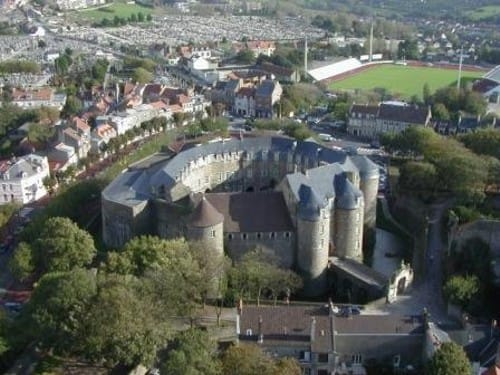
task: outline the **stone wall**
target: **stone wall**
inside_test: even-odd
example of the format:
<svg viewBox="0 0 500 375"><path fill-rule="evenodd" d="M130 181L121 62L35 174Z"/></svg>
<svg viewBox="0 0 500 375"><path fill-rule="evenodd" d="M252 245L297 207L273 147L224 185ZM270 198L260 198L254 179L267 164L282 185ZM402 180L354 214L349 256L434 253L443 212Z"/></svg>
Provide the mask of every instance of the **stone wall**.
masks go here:
<svg viewBox="0 0 500 375"><path fill-rule="evenodd" d="M244 255L258 247L271 254L275 255L281 266L288 268L294 267L295 263L295 255L296 241L294 232L272 232L250 233L241 233L224 233L224 245L230 258L235 261L240 261Z"/></svg>
<svg viewBox="0 0 500 375"><path fill-rule="evenodd" d="M150 207L147 201L141 203L132 207L126 206L102 198L101 203L102 210L103 240L109 246L118 248L123 246L128 240L135 236L143 234L149 234L151 229L150 221L151 217Z"/></svg>

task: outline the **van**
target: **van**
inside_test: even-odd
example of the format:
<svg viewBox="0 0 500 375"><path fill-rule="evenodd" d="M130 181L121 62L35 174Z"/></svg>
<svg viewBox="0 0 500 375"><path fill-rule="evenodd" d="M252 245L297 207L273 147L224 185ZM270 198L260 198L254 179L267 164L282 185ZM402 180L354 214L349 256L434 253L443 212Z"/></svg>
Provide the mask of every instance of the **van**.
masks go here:
<svg viewBox="0 0 500 375"><path fill-rule="evenodd" d="M328 134L323 133L319 133L318 135L319 139L326 142L330 142L334 140L334 137Z"/></svg>

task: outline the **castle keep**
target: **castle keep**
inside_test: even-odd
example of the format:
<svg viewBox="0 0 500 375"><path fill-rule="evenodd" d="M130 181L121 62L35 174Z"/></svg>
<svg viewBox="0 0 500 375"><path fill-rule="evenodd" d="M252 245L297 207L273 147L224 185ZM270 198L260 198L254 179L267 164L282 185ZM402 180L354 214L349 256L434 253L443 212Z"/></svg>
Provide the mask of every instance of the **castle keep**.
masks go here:
<svg viewBox="0 0 500 375"><path fill-rule="evenodd" d="M133 235L154 234L164 238L184 236L189 240L201 241L207 251L219 256L225 251L234 260L238 260L247 252L258 246L272 252L281 262L283 266L297 269L304 278L305 293L312 296L322 294L326 287L326 272L330 256L362 262L363 224L374 227L379 174L377 165L364 156L352 155L330 149L309 141L300 142L280 137L264 137L229 140L192 147L173 156L158 159L158 155L138 165L132 166L115 179L102 193L103 238L107 245L121 248Z"/></svg>

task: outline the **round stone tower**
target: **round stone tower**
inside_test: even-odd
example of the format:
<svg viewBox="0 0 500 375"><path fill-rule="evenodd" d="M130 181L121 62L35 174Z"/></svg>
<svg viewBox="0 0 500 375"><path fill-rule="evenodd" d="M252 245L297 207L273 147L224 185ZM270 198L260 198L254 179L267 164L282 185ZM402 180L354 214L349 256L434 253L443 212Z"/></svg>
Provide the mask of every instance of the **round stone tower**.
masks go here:
<svg viewBox="0 0 500 375"><path fill-rule="evenodd" d="M350 157L358 169L360 177L360 182L359 186L364 196L364 224L370 227L375 227L376 221L376 208L380 174L378 165L371 161L368 157L360 155L354 155Z"/></svg>
<svg viewBox="0 0 500 375"><path fill-rule="evenodd" d="M326 273L328 262L328 256L330 232L330 209L326 200L321 198L310 186L301 185L299 189L299 202L297 212L297 266L304 279L304 293L308 296L312 297L322 295L326 290Z"/></svg>
<svg viewBox="0 0 500 375"><path fill-rule="evenodd" d="M349 181L345 175L337 175L335 178L336 197L335 202L335 232L333 237L335 245L335 256L342 258L350 258L361 262L363 257L362 252L363 226L363 220L364 206L362 193Z"/></svg>
<svg viewBox="0 0 500 375"><path fill-rule="evenodd" d="M196 207L189 220L187 238L190 241L197 241L201 243L204 251L210 252L212 257L217 257L220 259L220 275L222 278L222 259L224 254L223 237L223 226L224 218L222 214L218 212L208 200L203 196L201 200ZM215 278L212 290L209 294L208 298L216 298L219 290L218 285L220 278ZM218 262L214 262L215 267L219 264Z"/></svg>

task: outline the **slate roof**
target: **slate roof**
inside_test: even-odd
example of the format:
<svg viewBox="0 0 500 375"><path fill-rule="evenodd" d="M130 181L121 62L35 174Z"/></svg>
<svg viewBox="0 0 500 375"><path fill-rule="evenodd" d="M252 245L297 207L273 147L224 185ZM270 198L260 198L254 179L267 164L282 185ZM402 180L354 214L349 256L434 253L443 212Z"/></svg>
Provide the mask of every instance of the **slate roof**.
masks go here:
<svg viewBox="0 0 500 375"><path fill-rule="evenodd" d="M351 113L357 113L370 115L374 115L374 116L378 114L379 107L374 105L367 105L353 104L351 108Z"/></svg>
<svg viewBox="0 0 500 375"><path fill-rule="evenodd" d="M327 305L321 306L244 306L240 318L240 341L257 341L259 333L259 320L261 320L261 332L263 336L263 345L290 346L301 344L306 346L310 344L312 352L321 353L326 353L333 349L333 331L335 331L335 340L341 340L342 336L355 335L380 335L386 336L392 334L399 335L403 334L416 335L423 335L423 328L421 316L392 315L354 315L350 317L336 317L330 318ZM315 320L314 339L311 343L311 326L313 316ZM253 333L249 336L246 335L248 328Z"/></svg>
<svg viewBox="0 0 500 375"><path fill-rule="evenodd" d="M265 80L257 87L256 92L256 96L260 96L267 97L271 96L275 88L275 83L271 80Z"/></svg>
<svg viewBox="0 0 500 375"><path fill-rule="evenodd" d="M204 197L203 197L195 209L190 218L190 225L194 227L204 228L219 224L224 220L224 216Z"/></svg>
<svg viewBox="0 0 500 375"><path fill-rule="evenodd" d="M333 150L319 145L313 142L298 142L292 139L279 137L257 137L255 138L232 139L228 141L211 143L188 149L167 160L141 171L129 171L117 177L103 192L103 197L108 200L122 203L126 205L133 204L138 204L143 200L154 198L154 192L161 188L169 189L177 183L176 179L190 162L204 156L233 152L251 153L256 159L264 157L263 151L267 151L267 158L278 152L281 160L286 157L287 153L292 153L294 161L308 160L309 171L307 176L301 173L293 173L285 176L298 201L298 190L301 184L313 187L321 199L335 197L334 176L345 171L358 171L358 165L364 169L367 168L366 175L371 175L378 172L378 168L374 163L368 162L364 163L355 158L366 158L362 156L354 158L341 151ZM361 194L357 188L353 187L356 194ZM139 178L134 173L139 173L143 177ZM370 172L370 168L377 169Z"/></svg>
<svg viewBox="0 0 500 375"><path fill-rule="evenodd" d="M329 259L334 268L336 267L349 274L368 285L378 288L384 288L388 281L387 277L367 266L354 260L347 258L343 259L336 257L331 257Z"/></svg>
<svg viewBox="0 0 500 375"><path fill-rule="evenodd" d="M320 209L323 209L326 205L326 200L317 193L314 189L307 185L301 184L298 191L299 197L299 204L297 214L301 219L311 221L315 221L319 219L320 215Z"/></svg>
<svg viewBox="0 0 500 375"><path fill-rule="evenodd" d="M284 76L289 77L294 73L293 69L280 66L271 63L265 62L264 62L259 66L256 67L259 68L264 72L273 74L277 76Z"/></svg>
<svg viewBox="0 0 500 375"><path fill-rule="evenodd" d="M362 197L362 193L350 182L345 174L339 174L335 176L334 184L336 195L336 203L337 207L341 209L350 210L357 209L360 204L360 198Z"/></svg>
<svg viewBox="0 0 500 375"><path fill-rule="evenodd" d="M421 107L414 105L392 105L394 104L381 103L379 108L378 117L383 120L388 120L416 124L425 124L427 120L428 108Z"/></svg>
<svg viewBox="0 0 500 375"><path fill-rule="evenodd" d="M370 105L364 105L354 104L351 108L351 116L353 113L373 116L381 120L403 122L413 124L426 124L427 118L429 111L428 107L421 107L404 103L399 104L389 103L382 103L378 106Z"/></svg>
<svg viewBox="0 0 500 375"><path fill-rule="evenodd" d="M293 231L293 226L285 203L282 194L278 192L259 192L257 193L210 193L205 195L206 198L224 218L224 232L245 232L249 233L262 232L274 232Z"/></svg>

